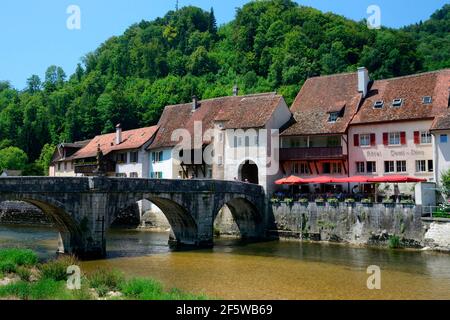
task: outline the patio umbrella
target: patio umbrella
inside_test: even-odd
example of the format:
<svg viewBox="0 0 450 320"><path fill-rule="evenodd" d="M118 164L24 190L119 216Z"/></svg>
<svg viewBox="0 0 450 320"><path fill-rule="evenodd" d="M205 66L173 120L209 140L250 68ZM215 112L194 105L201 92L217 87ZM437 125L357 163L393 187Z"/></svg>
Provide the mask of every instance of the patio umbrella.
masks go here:
<svg viewBox="0 0 450 320"><path fill-rule="evenodd" d="M305 179L295 176L292 175L292 176L278 180L275 183L275 184L280 185L295 185L305 183Z"/></svg>
<svg viewBox="0 0 450 320"><path fill-rule="evenodd" d="M365 176L352 176L354 177L338 178L333 178L332 181L334 183L365 183L369 182L369 177Z"/></svg>
<svg viewBox="0 0 450 320"><path fill-rule="evenodd" d="M330 177L326 176L319 176L319 177L307 179L303 180L306 182L304 183L317 184L323 184L332 183L333 181L334 180Z"/></svg>
<svg viewBox="0 0 450 320"><path fill-rule="evenodd" d="M368 179L368 182L379 183L408 183L421 182L425 182L428 180L426 179L413 177L407 176L395 175L390 176L378 177Z"/></svg>

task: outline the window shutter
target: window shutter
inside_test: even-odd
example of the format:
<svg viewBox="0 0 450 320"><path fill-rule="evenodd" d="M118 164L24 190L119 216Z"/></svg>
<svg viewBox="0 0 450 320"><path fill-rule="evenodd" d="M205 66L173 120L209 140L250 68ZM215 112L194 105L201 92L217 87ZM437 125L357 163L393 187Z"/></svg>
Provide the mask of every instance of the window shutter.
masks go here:
<svg viewBox="0 0 450 320"><path fill-rule="evenodd" d="M375 133L371 133L370 136L370 142L371 146L375 146L376 144L376 135Z"/></svg>
<svg viewBox="0 0 450 320"><path fill-rule="evenodd" d="M420 144L420 132L418 131L414 131L414 143L416 144Z"/></svg>
<svg viewBox="0 0 450 320"><path fill-rule="evenodd" d="M406 145L406 132L400 132L400 136L401 142L402 145Z"/></svg>
<svg viewBox="0 0 450 320"><path fill-rule="evenodd" d="M354 146L357 147L360 145L359 142L359 134L354 134Z"/></svg>
<svg viewBox="0 0 450 320"><path fill-rule="evenodd" d="M389 143L389 137L388 133L383 133L383 144L387 146Z"/></svg>

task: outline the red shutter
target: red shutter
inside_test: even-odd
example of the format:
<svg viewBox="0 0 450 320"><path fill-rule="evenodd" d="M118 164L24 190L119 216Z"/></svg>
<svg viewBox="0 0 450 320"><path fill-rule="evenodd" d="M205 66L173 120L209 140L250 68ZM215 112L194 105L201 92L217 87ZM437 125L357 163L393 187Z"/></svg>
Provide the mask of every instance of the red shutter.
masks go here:
<svg viewBox="0 0 450 320"><path fill-rule="evenodd" d="M416 144L420 144L420 132L418 131L414 131L414 143Z"/></svg>
<svg viewBox="0 0 450 320"><path fill-rule="evenodd" d="M406 145L406 132L400 132L401 143L402 145Z"/></svg>
<svg viewBox="0 0 450 320"><path fill-rule="evenodd" d="M383 133L383 144L387 146L389 143L389 134L387 133Z"/></svg>
<svg viewBox="0 0 450 320"><path fill-rule="evenodd" d="M360 145L359 140L359 134L354 134L354 146L357 147Z"/></svg>
<svg viewBox="0 0 450 320"><path fill-rule="evenodd" d="M376 144L376 134L372 133L371 135L370 133L370 142L371 146L375 146Z"/></svg>

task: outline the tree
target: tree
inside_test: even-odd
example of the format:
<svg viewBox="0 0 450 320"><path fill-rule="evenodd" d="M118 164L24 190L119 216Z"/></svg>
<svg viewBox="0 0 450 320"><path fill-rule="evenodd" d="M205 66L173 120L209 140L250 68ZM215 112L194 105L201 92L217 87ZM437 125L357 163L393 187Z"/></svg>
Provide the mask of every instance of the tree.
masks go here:
<svg viewBox="0 0 450 320"><path fill-rule="evenodd" d="M24 170L28 161L27 154L22 150L16 147L9 147L4 149L0 150L0 166L1 170Z"/></svg>
<svg viewBox="0 0 450 320"><path fill-rule="evenodd" d="M39 76L37 75L32 75L31 77L27 79L27 86L26 90L30 93L32 94L37 92L41 90L41 86L42 84Z"/></svg>
<svg viewBox="0 0 450 320"><path fill-rule="evenodd" d="M40 174L43 175L47 176L48 174L48 169L51 163L52 158L55 151L56 146L49 144L45 144L38 159L35 162L39 169L40 170Z"/></svg>
<svg viewBox="0 0 450 320"><path fill-rule="evenodd" d="M214 12L214 9L211 7L209 15L208 28L209 33L215 37L217 34L217 23Z"/></svg>
<svg viewBox="0 0 450 320"><path fill-rule="evenodd" d="M66 75L62 68L54 65L52 65L46 70L45 77L44 86L47 91L53 91L59 88L64 84L66 77Z"/></svg>

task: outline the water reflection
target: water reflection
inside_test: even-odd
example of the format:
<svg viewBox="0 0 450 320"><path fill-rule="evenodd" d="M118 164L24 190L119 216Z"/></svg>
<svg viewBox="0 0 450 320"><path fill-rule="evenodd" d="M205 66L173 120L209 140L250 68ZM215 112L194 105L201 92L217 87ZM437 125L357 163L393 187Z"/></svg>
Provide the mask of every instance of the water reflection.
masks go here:
<svg viewBox="0 0 450 320"><path fill-rule="evenodd" d="M89 272L99 267L117 268L123 271L129 276L149 276L160 280L170 287L177 287L194 292L203 292L211 296L233 299L372 299L439 299L450 298L450 255L428 252L351 247L342 245L289 242L265 242L249 244L238 240L216 239L214 248L205 250L172 252L167 245L168 234L133 230L113 230L107 233L107 259L82 263L83 270ZM18 246L31 248L37 251L42 258L54 257L57 244L57 231L46 228L32 228L0 226L0 247ZM382 291L369 291L366 286L367 275L366 268L370 265L379 265L382 271Z"/></svg>

